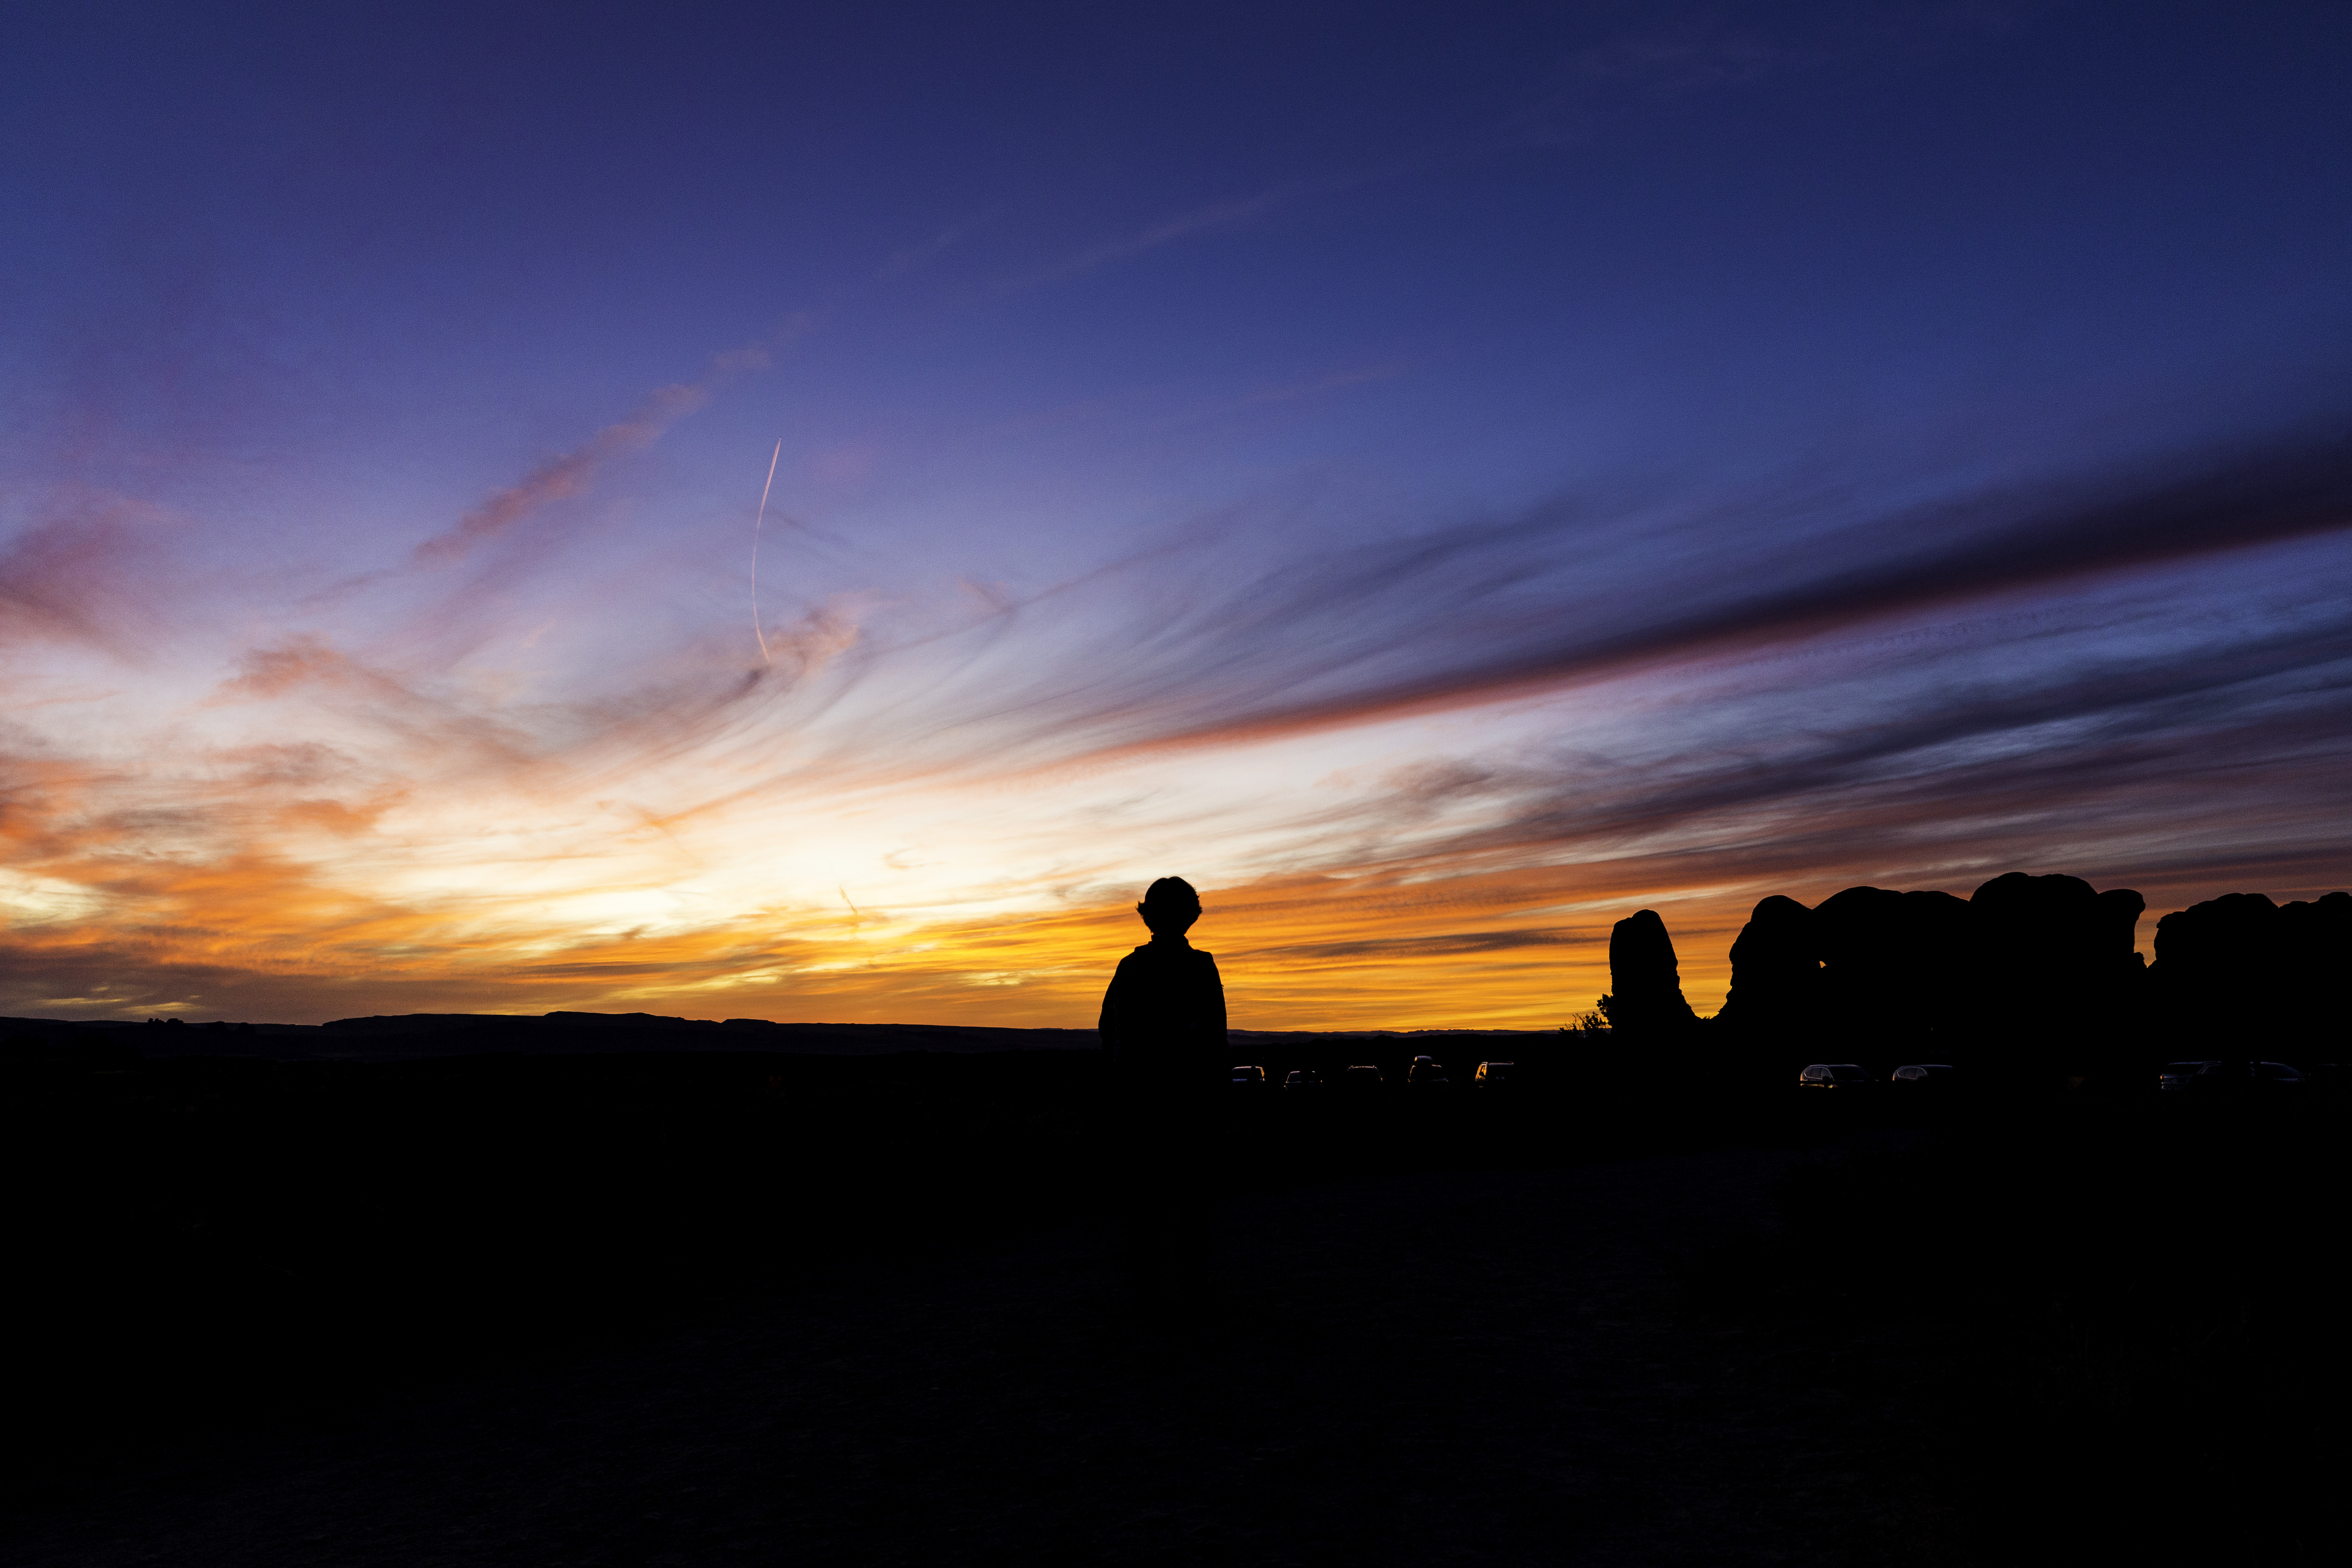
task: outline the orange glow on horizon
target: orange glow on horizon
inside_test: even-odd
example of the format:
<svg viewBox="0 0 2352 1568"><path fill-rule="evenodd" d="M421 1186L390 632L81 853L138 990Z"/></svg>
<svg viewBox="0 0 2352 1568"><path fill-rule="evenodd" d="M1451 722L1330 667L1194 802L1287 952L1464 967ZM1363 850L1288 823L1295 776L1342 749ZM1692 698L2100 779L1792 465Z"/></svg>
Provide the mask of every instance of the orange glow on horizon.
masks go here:
<svg viewBox="0 0 2352 1568"><path fill-rule="evenodd" d="M206 868L150 891L203 904L205 931L99 932L85 927L15 931L19 956L59 974L123 968L187 979L187 998L116 1006L103 985L41 999L39 1010L306 1022L371 1013L606 1011L798 1021L1089 1027L1116 961L1147 936L1129 900L962 921L912 922L863 910L585 942L509 931L499 943L474 949L419 911L303 891L283 866L258 862ZM1205 913L1192 940L1217 955L1235 1028L1554 1027L1570 1021L1607 988L1606 946L1613 909L1561 911L1567 878L1501 873L1412 883L1376 878L1303 878L1204 890ZM1679 921L1686 986L1702 1011L1719 1000L1725 933L1716 911L1689 909Z"/></svg>

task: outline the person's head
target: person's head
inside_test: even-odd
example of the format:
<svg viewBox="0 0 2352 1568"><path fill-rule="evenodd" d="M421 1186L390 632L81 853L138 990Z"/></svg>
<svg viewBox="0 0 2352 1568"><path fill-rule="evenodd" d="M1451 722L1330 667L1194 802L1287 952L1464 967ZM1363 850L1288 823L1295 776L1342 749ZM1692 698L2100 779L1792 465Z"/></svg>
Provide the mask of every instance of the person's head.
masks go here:
<svg viewBox="0 0 2352 1568"><path fill-rule="evenodd" d="M1136 909L1154 935L1182 935L1199 918L1202 911L1196 889L1181 878L1161 878L1150 885L1143 900Z"/></svg>

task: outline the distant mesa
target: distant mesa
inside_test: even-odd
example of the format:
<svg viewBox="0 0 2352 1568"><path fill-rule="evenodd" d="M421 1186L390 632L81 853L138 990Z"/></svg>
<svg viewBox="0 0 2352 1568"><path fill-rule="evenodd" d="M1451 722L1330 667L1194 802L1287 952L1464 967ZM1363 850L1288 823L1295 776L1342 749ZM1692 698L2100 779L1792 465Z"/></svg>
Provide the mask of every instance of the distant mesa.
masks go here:
<svg viewBox="0 0 2352 1568"><path fill-rule="evenodd" d="M541 1015L428 1013L342 1018L319 1026L212 1024L189 1027L152 1027L144 1021L0 1018L0 1038L121 1037L134 1053L152 1057L252 1057L288 1060L395 1061L476 1055L558 1056L562 1055L748 1051L820 1055L870 1056L922 1052L963 1055L992 1052L1087 1049L1096 1043L1092 1029L1009 1028L960 1026L777 1023L761 1019L698 1020L643 1013L615 1014L562 1011Z"/></svg>
<svg viewBox="0 0 2352 1568"><path fill-rule="evenodd" d="M782 1025L766 1019L735 1018L719 1021L656 1015L644 1012L616 1013L562 1010L540 1014L419 1014L361 1016L330 1021L321 1027L341 1031L405 1033L454 1028L545 1027L550 1026L573 1029L689 1029L747 1028L762 1030L798 1027L845 1028L895 1026L891 1026Z"/></svg>
<svg viewBox="0 0 2352 1568"><path fill-rule="evenodd" d="M329 1021L320 1026L328 1030L369 1033L406 1033L451 1028L494 1027L510 1024L533 1024L539 1016L492 1014L436 1014L426 1013L393 1016L366 1016Z"/></svg>
<svg viewBox="0 0 2352 1568"><path fill-rule="evenodd" d="M756 1050L857 1055L913 1051L961 1053L1024 1049L1076 1049L1093 1044L1093 1031L950 1026L778 1023L760 1019L698 1020L641 1012L616 1014L559 1010L542 1015L411 1015L341 1019L322 1026L331 1037L364 1038L375 1054L390 1056L491 1052L535 1054Z"/></svg>

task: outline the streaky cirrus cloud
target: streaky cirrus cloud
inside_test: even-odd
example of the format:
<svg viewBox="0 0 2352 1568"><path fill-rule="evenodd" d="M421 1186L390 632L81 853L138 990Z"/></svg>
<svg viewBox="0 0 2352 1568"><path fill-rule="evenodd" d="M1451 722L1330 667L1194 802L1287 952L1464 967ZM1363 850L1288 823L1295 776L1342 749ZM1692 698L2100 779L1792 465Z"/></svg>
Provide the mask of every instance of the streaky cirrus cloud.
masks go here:
<svg viewBox="0 0 2352 1568"><path fill-rule="evenodd" d="M1121 937L1129 879L1177 863L1208 885L1248 1021L1264 1026L1521 1023L1567 1016L1601 990L1612 900L1665 907L1698 1000L1721 994L1721 946L1761 890L1818 898L1850 881L1968 888L2014 863L2070 868L2184 897L2233 876L2293 887L2352 873L2352 842L2328 828L2352 716L2352 629L2338 529L2346 469L2326 444L2274 443L2255 455L2089 479L1809 517L1776 491L1780 522L1832 543L1769 575L1732 555L1644 596L1612 593L1633 543L1727 502L1549 509L1379 542L1273 551L1239 579L1213 527L1013 599L902 594L806 614L773 671L715 630L566 697L479 684L457 662L392 664L310 632L246 646L200 700L131 742L194 749L132 762L35 712L10 731L5 798L23 873L7 940L8 990L21 1010L219 1009L234 994L314 1016L442 1000L951 1019L984 997L992 1018L1077 1023ZM2233 574L2226 612L2199 599Z"/></svg>
<svg viewBox="0 0 2352 1568"><path fill-rule="evenodd" d="M482 543L553 502L586 494L600 471L614 458L650 447L680 420L706 406L718 388L743 374L768 368L768 350L755 346L716 355L702 380L656 388L631 415L597 431L588 441L539 465L516 484L500 489L462 515L454 526L418 543L413 556L419 565L438 566L459 561Z"/></svg>
<svg viewBox="0 0 2352 1568"><path fill-rule="evenodd" d="M2352 531L2352 443L2311 437L2109 472L1981 489L1926 505L1900 501L1872 512L1835 491L1773 490L1694 502L1550 500L1517 515L1263 557L1241 574L1222 544L1234 524L1215 522L1188 550L1162 543L992 611L951 634L992 675L976 640L1041 615L1057 615L1088 640L1083 657L1027 668L1017 683L989 681L986 695L944 685L964 711L937 717L942 726L987 721L1059 738L1053 749L1218 742L1476 701L1643 667L1792 642L1866 621L2262 547ZM919 646L903 628L875 627L861 654L882 662Z"/></svg>
<svg viewBox="0 0 2352 1568"><path fill-rule="evenodd" d="M1244 1025L1559 1023L1601 990L1607 925L1632 906L1664 911L1703 1007L1747 905L1861 882L1965 891L1998 870L2069 870L2169 903L2222 890L2320 891L2347 877L2347 383L2352 255L2342 8L2285 6L2251 21L2158 9L1822 3L1346 18L1192 7L1152 28L1066 14L941 13L919 30L681 12L654 32L566 37L562 68L516 70L538 36L467 50L339 11L310 30L159 15L134 37L64 10L14 37L35 89L0 104L0 131L41 152L0 169L23 253L0 378L0 1011L295 1017L469 1005L1084 1024L1151 876L1194 879ZM753 356L676 368L777 321L795 373L749 381ZM758 614L782 630L769 665L751 613L758 475L777 479Z"/></svg>
<svg viewBox="0 0 2352 1568"><path fill-rule="evenodd" d="M131 652L152 632L157 614L151 565L165 549L171 517L163 509L120 496L82 493L60 498L42 517L0 547L0 645L64 642L121 652Z"/></svg>

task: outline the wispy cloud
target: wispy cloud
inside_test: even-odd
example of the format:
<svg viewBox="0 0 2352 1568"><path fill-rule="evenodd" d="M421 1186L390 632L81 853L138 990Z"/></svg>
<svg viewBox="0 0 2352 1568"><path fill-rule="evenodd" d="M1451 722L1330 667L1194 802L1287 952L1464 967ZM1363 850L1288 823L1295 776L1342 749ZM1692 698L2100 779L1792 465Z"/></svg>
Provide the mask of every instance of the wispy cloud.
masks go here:
<svg viewBox="0 0 2352 1568"><path fill-rule="evenodd" d="M1297 203L1382 184L1493 150L1483 142L1474 145L1430 144L1380 161L1320 174L1308 174L1273 183L1256 192L1193 206L1087 245L1052 264L1013 279L1006 287L1025 288L1062 280L1184 240L1247 226Z"/></svg>
<svg viewBox="0 0 2352 1568"><path fill-rule="evenodd" d="M260 627L185 697L95 729L59 708L24 709L0 734L0 827L17 881L1 889L0 1008L292 1016L430 1007L649 1006L708 1016L966 1017L979 986L995 1020L1079 1023L1128 933L1133 877L1187 868L1209 882L1244 1020L1261 1025L1542 1022L1597 995L1612 899L1665 907L1703 999L1742 910L1765 889L1816 898L1852 879L1954 889L2015 864L2091 872L2162 899L2223 875L2282 891L2352 862L2323 821L2352 768L2352 621L2344 615L2352 458L2326 440L2289 440L1901 506L1794 486L1742 497L1575 500L1377 539L1254 528L1244 510L1040 589L882 593L813 609L782 634L778 666L756 668L719 631L688 631L551 694L482 680L462 655L428 642ZM2215 574L2236 574L2227 615L2189 608ZM38 646L79 646L71 616L28 622Z"/></svg>
<svg viewBox="0 0 2352 1568"><path fill-rule="evenodd" d="M1160 423L1169 426L1183 426L1323 397L1331 394L1396 380L1406 373L1404 364L1392 363L1350 367L1304 379L1264 386L1240 395L1172 415Z"/></svg>
<svg viewBox="0 0 2352 1568"><path fill-rule="evenodd" d="M770 356L764 348L751 347L715 356L701 380L657 388L630 416L600 430L586 442L538 466L514 485L499 489L462 515L455 526L419 543L413 555L419 565L438 566L457 562L479 545L550 504L587 493L602 468L614 458L649 447L677 422L706 405L719 386L742 374L767 367Z"/></svg>
<svg viewBox="0 0 2352 1568"><path fill-rule="evenodd" d="M936 258L959 247L994 220L992 214L948 224L923 241L891 253L877 270L877 276L884 279L904 277L922 269Z"/></svg>
<svg viewBox="0 0 2352 1568"><path fill-rule="evenodd" d="M166 520L154 508L113 497L77 498L54 515L19 533L0 551L0 644L64 639L125 652L139 645L142 625L152 626L152 608L142 569L154 554L149 547Z"/></svg>
<svg viewBox="0 0 2352 1568"><path fill-rule="evenodd" d="M1570 52L1554 73L1555 88L1516 117L1522 134L1542 143L1589 141L1642 100L1670 101L1733 89L1780 77L1809 73L1863 59L1901 58L2008 32L2017 26L2021 6L1972 0L1940 3L1836 5L1801 15L1744 18L1713 4L1650 10L1638 24L1613 31Z"/></svg>
<svg viewBox="0 0 2352 1568"><path fill-rule="evenodd" d="M1660 554L1672 555L1673 516L1618 517L1562 499L1514 516L1284 563L1186 609L1120 692L1104 694L1106 710L1151 719L1138 742L1222 739L1494 696L1640 665L1788 640L1895 613L2352 529L2352 445L2316 438L2210 456L2205 461L1975 496L1836 523L1767 512L1746 530L1754 545L1726 542L1660 578ZM1192 679L1165 686L1152 673L1169 659L1189 663ZM1641 530L1658 548L1629 563L1627 529Z"/></svg>
<svg viewBox="0 0 2352 1568"><path fill-rule="evenodd" d="M585 494L599 470L613 458L648 447L677 420L705 405L709 397L703 386L680 384L657 389L631 416L601 429L589 441L539 466L517 484L499 489L462 516L454 527L418 544L414 556L420 564L436 565L457 562L482 542L551 503Z"/></svg>
<svg viewBox="0 0 2352 1568"><path fill-rule="evenodd" d="M1285 183L1249 195L1204 205L1155 221L1135 230L1096 242L1055 263L1016 279L1015 288L1066 279L1112 261L1129 258L1182 239L1245 224L1272 212L1307 189L1305 185Z"/></svg>

